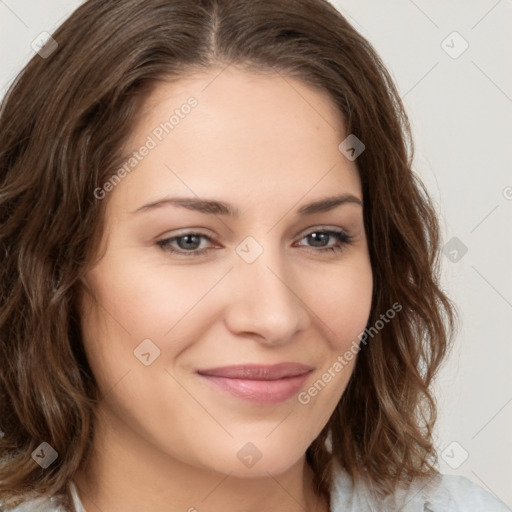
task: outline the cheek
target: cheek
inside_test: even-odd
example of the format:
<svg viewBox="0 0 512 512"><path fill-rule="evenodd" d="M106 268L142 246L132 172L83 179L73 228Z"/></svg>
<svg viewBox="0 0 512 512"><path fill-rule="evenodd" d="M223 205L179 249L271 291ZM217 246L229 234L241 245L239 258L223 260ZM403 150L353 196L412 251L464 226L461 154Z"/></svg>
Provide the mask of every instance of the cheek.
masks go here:
<svg viewBox="0 0 512 512"><path fill-rule="evenodd" d="M122 264L111 257L110 261L105 261L89 273L88 279L95 292L107 322L118 324L113 326L125 339L128 335L133 342L147 338L164 338L187 316L195 309L201 300L215 285L222 276L222 272L211 272L197 266L192 269L187 265L170 267L165 265L141 262L134 258L124 258Z"/></svg>
<svg viewBox="0 0 512 512"><path fill-rule="evenodd" d="M100 386L105 390L110 389L126 372L146 368L136 357L150 352L151 369L172 368L176 358L200 337L214 317L213 305L207 296L226 272L221 269L213 273L205 267L175 266L171 269L167 265L149 263L120 254L103 260L86 275L89 288L94 291L94 301L88 293L83 295L81 320L84 343L89 362Z"/></svg>
<svg viewBox="0 0 512 512"><path fill-rule="evenodd" d="M373 278L369 258L360 258L344 268L331 279L323 287L317 286L318 291L312 291L311 296L316 298L314 304L318 305L318 313L323 321L324 337L328 340L331 351L338 353L347 349L354 340L358 341L358 337L364 330L367 324L372 304Z"/></svg>
<svg viewBox="0 0 512 512"><path fill-rule="evenodd" d="M360 338L367 325L372 303L373 279L369 258L363 257L353 260L341 269L331 274L330 279L325 279L325 285L309 287L309 296L319 320L315 323L320 330L324 343L318 348L320 365L314 376L298 396L298 408L308 412L311 426L311 432L317 434L329 419L345 390L356 363L360 344Z"/></svg>

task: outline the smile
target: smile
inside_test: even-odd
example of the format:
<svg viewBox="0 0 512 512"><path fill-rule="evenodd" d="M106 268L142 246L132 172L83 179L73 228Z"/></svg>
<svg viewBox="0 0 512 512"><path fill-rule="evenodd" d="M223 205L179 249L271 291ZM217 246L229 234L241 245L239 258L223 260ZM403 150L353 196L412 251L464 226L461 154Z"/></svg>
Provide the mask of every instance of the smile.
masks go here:
<svg viewBox="0 0 512 512"><path fill-rule="evenodd" d="M280 403L289 399L298 393L313 370L310 366L293 363L283 363L276 365L269 366L255 365L239 365L198 371L199 376L210 383L213 387L219 391L241 399L255 403L264 404Z"/></svg>

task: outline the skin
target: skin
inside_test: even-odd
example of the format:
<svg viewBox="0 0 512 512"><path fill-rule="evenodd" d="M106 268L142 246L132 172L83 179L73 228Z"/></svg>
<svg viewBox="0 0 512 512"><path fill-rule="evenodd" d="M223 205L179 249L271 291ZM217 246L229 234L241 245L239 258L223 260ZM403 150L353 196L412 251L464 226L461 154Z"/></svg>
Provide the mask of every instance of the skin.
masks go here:
<svg viewBox="0 0 512 512"><path fill-rule="evenodd" d="M357 168L337 148L346 135L340 115L326 94L296 80L271 73L257 74L231 67L160 84L148 98L125 149L137 150L160 123L192 95L199 103L107 196L106 223L100 259L88 272L80 305L85 351L101 392L91 465L74 479L87 512L195 511L328 511L327 504L312 492L312 470L305 460L305 452L330 418L354 369L354 358L306 405L295 397L276 404L258 405L223 393L208 385L195 373L197 369L244 363L270 364L295 361L315 367L301 390L308 390L349 347L366 326L371 307L372 275L361 204L346 203L328 211L300 217L296 212L302 205L338 194L351 194L363 201ZM232 204L240 210L239 218L202 213L170 204L137 213L130 213L165 196L212 198ZM167 252L156 243L188 231L205 233L193 247L182 238L170 244L176 250L185 252L210 247L209 251L199 256L182 256ZM319 252L320 247L338 245L334 236L314 240L309 234L330 228L347 231L353 241L337 252ZM161 354L147 367L133 355L143 339L151 339ZM250 264L235 249L250 235L264 251ZM250 441L262 455L251 468L242 463L236 453Z"/></svg>

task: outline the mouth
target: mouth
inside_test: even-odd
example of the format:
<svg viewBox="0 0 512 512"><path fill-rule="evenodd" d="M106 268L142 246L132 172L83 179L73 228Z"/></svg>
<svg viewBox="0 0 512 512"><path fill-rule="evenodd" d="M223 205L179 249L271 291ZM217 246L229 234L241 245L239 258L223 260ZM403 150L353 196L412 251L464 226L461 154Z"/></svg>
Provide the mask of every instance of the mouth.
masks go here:
<svg viewBox="0 0 512 512"><path fill-rule="evenodd" d="M282 363L274 365L258 365L248 364L198 370L197 374L203 379L211 384L216 390L250 402L264 404L280 403L289 399L298 393L314 368L303 364L295 363Z"/></svg>

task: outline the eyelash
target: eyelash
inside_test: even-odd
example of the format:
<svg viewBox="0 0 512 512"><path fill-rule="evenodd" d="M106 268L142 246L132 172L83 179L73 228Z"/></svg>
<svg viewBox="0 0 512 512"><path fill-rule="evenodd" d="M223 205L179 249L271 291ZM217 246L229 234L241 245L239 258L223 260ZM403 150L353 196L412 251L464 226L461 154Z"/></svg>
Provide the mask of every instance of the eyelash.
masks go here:
<svg viewBox="0 0 512 512"><path fill-rule="evenodd" d="M344 250L345 246L353 244L353 236L343 231L327 230L314 230L304 235L301 240L313 234L324 234L335 237L338 241L336 245L325 247L313 248L312 252L328 253L327 252L337 253ZM200 257L212 248L195 249L191 251L177 250L172 248L170 244L174 241L191 235L194 236L198 236L207 239L210 243L212 240L210 237L202 233L196 232L188 232L181 235L161 240L155 243L164 251L186 257Z"/></svg>

